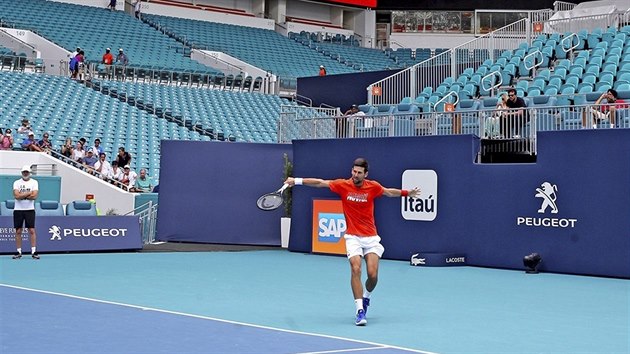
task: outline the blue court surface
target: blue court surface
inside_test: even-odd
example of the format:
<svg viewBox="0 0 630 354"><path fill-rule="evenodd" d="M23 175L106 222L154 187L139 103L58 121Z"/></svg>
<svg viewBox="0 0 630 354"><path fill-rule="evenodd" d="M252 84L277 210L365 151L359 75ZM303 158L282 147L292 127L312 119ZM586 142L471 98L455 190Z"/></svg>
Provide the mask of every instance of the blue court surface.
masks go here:
<svg viewBox="0 0 630 354"><path fill-rule="evenodd" d="M382 261L377 289L373 294L366 327L353 326L354 306L349 286L349 267L345 258L294 253L282 250L239 252L65 254L43 255L41 260L0 258L0 353L410 353L630 353L630 280L551 274L528 275L523 272L470 267L428 268L411 267L404 261Z"/></svg>

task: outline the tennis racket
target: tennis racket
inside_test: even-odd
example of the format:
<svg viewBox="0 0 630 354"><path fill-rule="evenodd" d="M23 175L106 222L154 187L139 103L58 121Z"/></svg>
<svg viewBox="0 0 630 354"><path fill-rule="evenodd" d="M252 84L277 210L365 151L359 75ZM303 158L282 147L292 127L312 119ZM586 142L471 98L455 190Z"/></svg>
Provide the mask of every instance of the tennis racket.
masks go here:
<svg viewBox="0 0 630 354"><path fill-rule="evenodd" d="M265 194L258 198L257 203L258 208L265 211L269 211L274 210L280 207L283 203L283 199L282 194L289 186L288 184L284 184L281 188L274 192Z"/></svg>

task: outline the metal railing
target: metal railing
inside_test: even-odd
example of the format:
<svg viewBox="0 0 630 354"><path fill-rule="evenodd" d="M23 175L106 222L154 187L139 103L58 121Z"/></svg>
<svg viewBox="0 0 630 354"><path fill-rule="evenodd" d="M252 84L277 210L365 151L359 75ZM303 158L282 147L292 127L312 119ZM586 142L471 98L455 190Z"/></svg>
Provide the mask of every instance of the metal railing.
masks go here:
<svg viewBox="0 0 630 354"><path fill-rule="evenodd" d="M281 143L289 143L294 139L299 139L302 130L308 129L310 135L314 136L318 136L318 129L323 134L322 137L326 137L330 128L336 131L334 120L328 120L326 124L332 124L332 126L326 126L324 130L313 120L325 117L340 117L342 114L339 108L333 108L311 107L291 105L281 105L280 116L278 127L278 141ZM315 124L309 127L307 121L311 121ZM299 122L294 125L288 122Z"/></svg>
<svg viewBox="0 0 630 354"><path fill-rule="evenodd" d="M135 215L139 216L139 221L143 244L148 244L155 243L156 230L157 222L157 218L158 204L152 201L148 201L148 202L137 207L133 210L123 215Z"/></svg>
<svg viewBox="0 0 630 354"><path fill-rule="evenodd" d="M560 19L549 19L548 21L544 21L544 26L543 33L568 33L566 32L576 33L582 30L592 31L597 28L617 27L621 23L630 20L630 12L623 12L619 11L613 13L584 16L564 18Z"/></svg>
<svg viewBox="0 0 630 354"><path fill-rule="evenodd" d="M510 141L509 148L517 146L520 152L536 154L537 131L547 131L614 128L619 127L630 128L630 104L616 109L611 109L609 105L600 105L588 104L580 105L546 106L557 97L553 96L546 104L519 109L504 109L456 110L452 112L439 111L362 116L315 116L300 118L288 115L282 116L280 120L280 130L289 133L279 134L280 143L289 143L293 140L308 139L357 138L390 137L465 134L472 134L484 139Z"/></svg>
<svg viewBox="0 0 630 354"><path fill-rule="evenodd" d="M520 44L524 42L531 43L533 36L529 19L523 19L514 23L463 44L374 83L367 87L369 104L396 104L406 97L414 98L426 87L436 87L447 77L457 78L468 67L476 68L488 59L494 60L504 50L513 50L518 48Z"/></svg>
<svg viewBox="0 0 630 354"><path fill-rule="evenodd" d="M496 71L491 72L484 76L481 80L481 88L485 91L490 92L490 96L495 96L495 90L499 88L503 83L503 76L500 71L496 70ZM495 80L494 77L498 77L498 80ZM490 84L490 86L486 86L486 83Z"/></svg>
<svg viewBox="0 0 630 354"><path fill-rule="evenodd" d="M555 1L553 4L554 8L554 12L563 11L568 11L573 9L578 4L568 2L560 1Z"/></svg>
<svg viewBox="0 0 630 354"><path fill-rule="evenodd" d="M97 171L92 167L83 164L65 156L58 152L54 150L48 150L48 153L52 156L77 169L102 180L115 186L123 190L128 192L132 186L126 185L119 181L106 176L101 173Z"/></svg>

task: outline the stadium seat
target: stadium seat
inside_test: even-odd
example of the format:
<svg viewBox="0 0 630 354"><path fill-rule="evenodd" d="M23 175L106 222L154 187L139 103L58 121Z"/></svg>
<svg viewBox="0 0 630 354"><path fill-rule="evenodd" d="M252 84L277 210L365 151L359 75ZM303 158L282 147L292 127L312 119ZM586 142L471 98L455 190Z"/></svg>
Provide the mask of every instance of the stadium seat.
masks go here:
<svg viewBox="0 0 630 354"><path fill-rule="evenodd" d="M12 199L0 203L0 215L5 216L12 216L13 214L14 202L16 202Z"/></svg>
<svg viewBox="0 0 630 354"><path fill-rule="evenodd" d="M71 216L97 216L96 205L90 202L84 201L73 201L66 206L66 215Z"/></svg>
<svg viewBox="0 0 630 354"><path fill-rule="evenodd" d="M62 205L57 201L43 200L35 203L35 210L37 216L64 216L64 211Z"/></svg>

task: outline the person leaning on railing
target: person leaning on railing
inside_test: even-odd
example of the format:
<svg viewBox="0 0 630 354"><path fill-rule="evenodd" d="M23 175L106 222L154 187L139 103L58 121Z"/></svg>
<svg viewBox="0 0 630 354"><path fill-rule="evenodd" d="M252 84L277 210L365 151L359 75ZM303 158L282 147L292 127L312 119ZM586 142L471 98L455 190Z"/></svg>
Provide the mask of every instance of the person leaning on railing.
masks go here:
<svg viewBox="0 0 630 354"><path fill-rule="evenodd" d="M516 90L513 88L508 89L508 98L505 104L509 111L504 113L500 119L500 134L505 138L511 138L509 137L519 138L524 127L526 119L526 114L525 109L527 106L523 98L517 96Z"/></svg>

